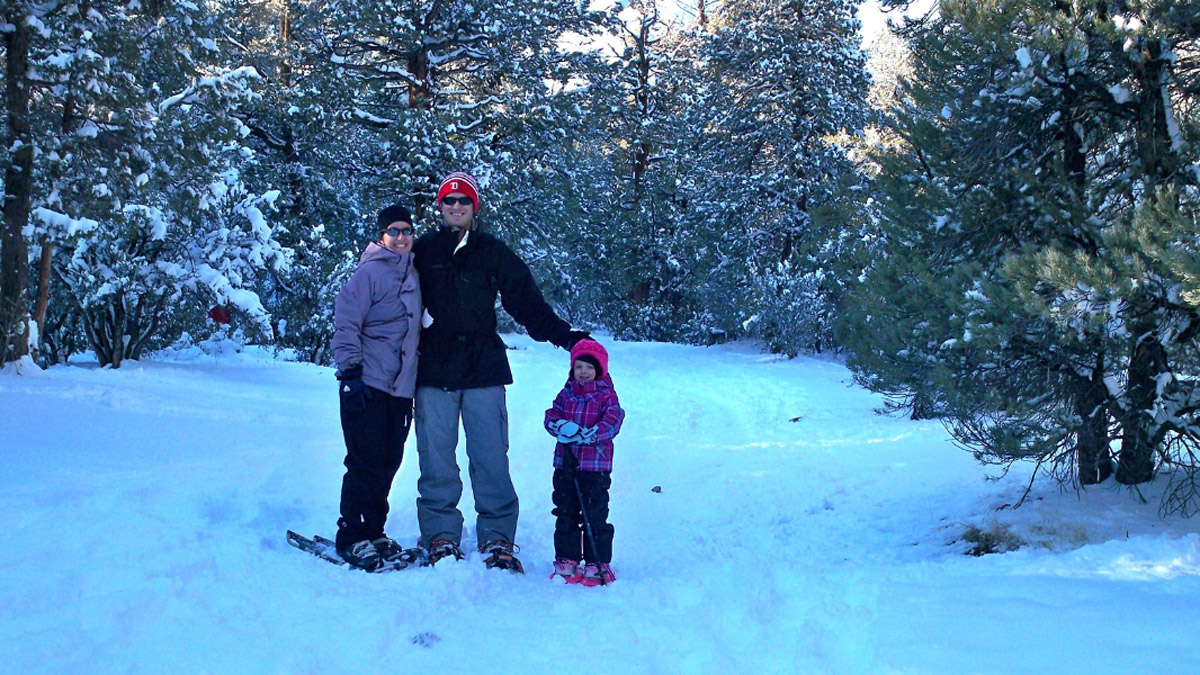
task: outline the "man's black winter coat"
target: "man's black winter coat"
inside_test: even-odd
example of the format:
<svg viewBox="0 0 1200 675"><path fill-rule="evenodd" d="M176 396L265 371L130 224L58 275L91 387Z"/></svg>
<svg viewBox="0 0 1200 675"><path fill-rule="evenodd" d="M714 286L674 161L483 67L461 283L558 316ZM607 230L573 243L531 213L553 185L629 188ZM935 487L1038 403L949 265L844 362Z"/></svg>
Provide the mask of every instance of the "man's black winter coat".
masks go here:
<svg viewBox="0 0 1200 675"><path fill-rule="evenodd" d="M418 238L414 245L414 259L420 278L423 302L434 323L422 330L419 345L418 386L433 386L449 390L467 389L511 384L513 380L504 342L497 333L496 297L498 292L503 308L537 341L547 341L566 349L570 338L570 324L559 318L545 300L527 266L504 242L486 233L471 231L464 246L456 252L457 234L444 227Z"/></svg>

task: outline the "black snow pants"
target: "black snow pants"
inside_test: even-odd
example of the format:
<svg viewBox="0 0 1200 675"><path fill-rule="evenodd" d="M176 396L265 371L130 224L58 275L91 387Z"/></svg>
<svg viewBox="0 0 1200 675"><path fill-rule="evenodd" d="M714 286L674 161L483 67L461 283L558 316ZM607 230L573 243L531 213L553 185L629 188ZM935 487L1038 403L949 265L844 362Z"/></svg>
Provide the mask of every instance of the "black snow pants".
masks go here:
<svg viewBox="0 0 1200 675"><path fill-rule="evenodd" d="M346 469L342 484L339 519L336 540L338 547L344 548L364 539L375 539L385 536L384 528L389 509L388 498L393 480L401 464L405 444L412 421L413 399L393 396L386 392L367 386L365 398L365 408L360 410L341 405L341 424L347 452L344 462Z"/></svg>
<svg viewBox="0 0 1200 675"><path fill-rule="evenodd" d="M552 512L556 517L554 541L556 557L592 563L611 563L614 526L608 522L609 510L609 490L611 486L611 472L568 471L557 468L553 474L553 487L552 500L555 507ZM583 515L585 510L597 548L594 552L585 531ZM574 479L578 479L580 493L576 492ZM581 505L579 497L581 492L583 500Z"/></svg>

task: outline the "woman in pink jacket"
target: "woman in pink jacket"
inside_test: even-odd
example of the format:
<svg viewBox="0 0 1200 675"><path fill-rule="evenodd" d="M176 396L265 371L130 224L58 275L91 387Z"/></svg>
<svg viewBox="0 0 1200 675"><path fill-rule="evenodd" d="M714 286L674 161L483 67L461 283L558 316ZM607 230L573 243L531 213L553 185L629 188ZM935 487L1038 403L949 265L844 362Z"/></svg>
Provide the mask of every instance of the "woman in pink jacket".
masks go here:
<svg viewBox="0 0 1200 675"><path fill-rule="evenodd" d="M589 338L576 343L571 351L572 368L569 379L545 414L544 428L559 441L555 447L552 501L556 518L554 537L555 552L554 575L563 577L566 582L593 586L610 583L616 578L611 566L614 527L608 522L613 446L612 440L620 430L625 414L619 403L608 369L608 354L603 346Z"/></svg>

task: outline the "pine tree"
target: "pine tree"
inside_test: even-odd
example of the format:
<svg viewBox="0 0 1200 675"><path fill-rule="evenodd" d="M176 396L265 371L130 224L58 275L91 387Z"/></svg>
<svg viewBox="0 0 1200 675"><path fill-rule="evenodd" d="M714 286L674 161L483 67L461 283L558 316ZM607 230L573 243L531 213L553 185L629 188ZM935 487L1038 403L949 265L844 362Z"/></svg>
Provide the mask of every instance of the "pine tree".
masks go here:
<svg viewBox="0 0 1200 675"><path fill-rule="evenodd" d="M443 174L462 168L475 174L485 190L479 221L504 236L535 262L538 274L555 276L556 266L555 242L543 234L575 227L565 206L559 160L569 129L577 127L582 114L568 81L587 77L593 65L587 52L567 50L561 43L568 34L591 35L603 25L603 17L574 2L389 1L385 2L315 0L286 3L286 33L266 11L276 5L257 7L258 26L236 39L268 75L268 96L246 121L259 154L253 168L257 181L284 186L285 240L297 253L291 276L269 280L264 294L274 305L284 344L299 350L302 357L322 361L331 326L332 299L367 241L374 238L373 215L380 207L399 202L412 207L419 228L434 227L438 216L431 199Z"/></svg>
<svg viewBox="0 0 1200 675"><path fill-rule="evenodd" d="M894 125L906 144L886 157L880 182L888 256L872 267L856 299L853 366L868 386L891 394L897 404L944 417L957 439L987 461L1038 460L1062 478L1093 484L1112 474L1109 440L1121 438L1115 476L1125 484L1148 480L1170 444L1191 446L1189 387L1177 374L1192 368L1194 307L1178 300L1188 278L1157 260L1151 240L1163 236L1181 250L1194 251L1194 243L1175 222L1194 218L1194 121L1176 116L1190 107L1196 71L1189 61L1196 38L1195 3L1029 2L944 2L939 18L913 31L917 71Z"/></svg>
<svg viewBox="0 0 1200 675"><path fill-rule="evenodd" d="M814 2L762 2L750 0L724 3L718 11L705 62L722 85L708 104L715 132L713 154L706 158L713 170L714 183L705 187L710 195L698 211L721 221L740 236L726 239L728 254L744 263L725 271L722 286L748 286L757 314L728 317L747 324L774 349L794 354L801 350L820 350L832 344L832 321L838 311L843 282L834 260L841 255L847 205L843 202L858 178L844 147L833 142L839 134L859 134L865 122L866 90L865 56L858 47L856 3L845 0Z"/></svg>
<svg viewBox="0 0 1200 675"><path fill-rule="evenodd" d="M123 358L135 358L157 337L169 339L184 329L170 318L188 311L193 301L206 299L241 306L262 330L269 331L265 313L249 288L254 271L286 263L261 215L275 194L246 195L238 175L242 126L231 114L239 103L253 97L256 72L242 68L218 67L215 17L192 3L127 3L87 0L77 3L35 7L26 22L35 27L29 46L30 115L29 142L36 151L28 169L29 229L46 252L53 246L54 283L75 307L53 309L60 317L70 315L80 326L60 325L63 331L82 330L101 364L119 366ZM48 299L50 278L44 274L39 291Z"/></svg>
<svg viewBox="0 0 1200 675"><path fill-rule="evenodd" d="M3 219L0 223L0 364L24 357L29 351L30 333L34 330L28 308L28 244L23 231L28 225L33 199L33 173L35 150L33 142L31 103L33 92L29 76L32 42L37 19L36 8L33 3L8 0L0 4L4 11L0 17L4 24L3 38L5 71L4 104L5 118L0 140L8 150L0 160L4 169L4 188L2 208Z"/></svg>
<svg viewBox="0 0 1200 675"><path fill-rule="evenodd" d="M486 146L491 156L486 171L492 176L487 188L490 205L482 215L530 266L548 300L556 305L561 315L580 325L594 324L599 317L581 294L583 268L605 252L597 249L596 229L610 226L603 214L591 208L594 193L606 191L603 181L596 180L594 149L602 126L594 126L596 93L612 75L612 67L601 58L597 36L613 27L612 14L588 11L578 3L547 2L526 6L530 13L521 20L537 26L524 41L505 40L506 53L499 61L513 64L489 78L488 97L505 103L487 110L497 131ZM509 323L508 330L522 330L514 323ZM529 50L528 44L543 45Z"/></svg>
<svg viewBox="0 0 1200 675"><path fill-rule="evenodd" d="M275 347L301 359L321 363L328 362L334 298L353 269L365 242L374 237L372 213L382 199L359 185L360 154L370 151L376 134L364 132L342 108L350 95L324 40L324 20L319 7L305 0L261 0L223 3L227 65L248 62L263 79L259 97L240 106L236 114L249 133L243 141L252 153L241 170L243 179L252 191L280 190L272 218L277 240L293 254L286 272L259 275L256 289L271 317Z"/></svg>
<svg viewBox="0 0 1200 675"><path fill-rule="evenodd" d="M595 319L609 326L620 338L666 340L680 338L705 303L698 303L701 281L707 268L694 244L693 234L685 226L687 197L681 185L681 173L687 170L686 147L697 138L691 105L698 74L693 64L695 34L667 23L654 2L633 2L620 14L611 78L597 79L588 92L586 133L575 140L589 165L594 188L582 191L581 207L585 215L577 245L587 253L576 257L578 274L587 281L580 301L594 309Z"/></svg>

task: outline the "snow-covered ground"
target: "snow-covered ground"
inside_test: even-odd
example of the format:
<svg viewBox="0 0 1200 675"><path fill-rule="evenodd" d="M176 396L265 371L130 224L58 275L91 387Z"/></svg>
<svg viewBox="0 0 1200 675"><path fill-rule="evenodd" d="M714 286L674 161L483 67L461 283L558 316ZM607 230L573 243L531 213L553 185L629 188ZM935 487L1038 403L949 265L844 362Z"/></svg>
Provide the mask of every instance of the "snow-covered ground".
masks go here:
<svg viewBox="0 0 1200 675"><path fill-rule="evenodd" d="M191 349L106 371L86 362L18 375L0 373L0 505L7 540L0 550L0 672L426 672L795 673L1200 673L1200 519L1158 519L1156 487L1143 487L1148 506L1111 483L1078 494L1040 485L1030 501L1014 511L1029 475L1026 468L995 482L934 423L875 416L880 399L850 385L846 368L825 359L782 360L742 345L708 348L608 341L614 381L628 416L617 442L612 501L617 583L590 589L550 582L552 440L541 428L542 415L568 373L566 353L520 336L507 336L517 384L509 388L512 469L523 508L518 540L528 575L485 570L479 556L396 574L370 575L335 567L287 546L284 531L333 534L343 453L331 370L272 360L258 351L215 357ZM415 446L412 438L393 492L389 534L406 544L415 541ZM971 526L1025 543L1013 552L972 558L961 536ZM469 489L463 511L474 521Z"/></svg>

